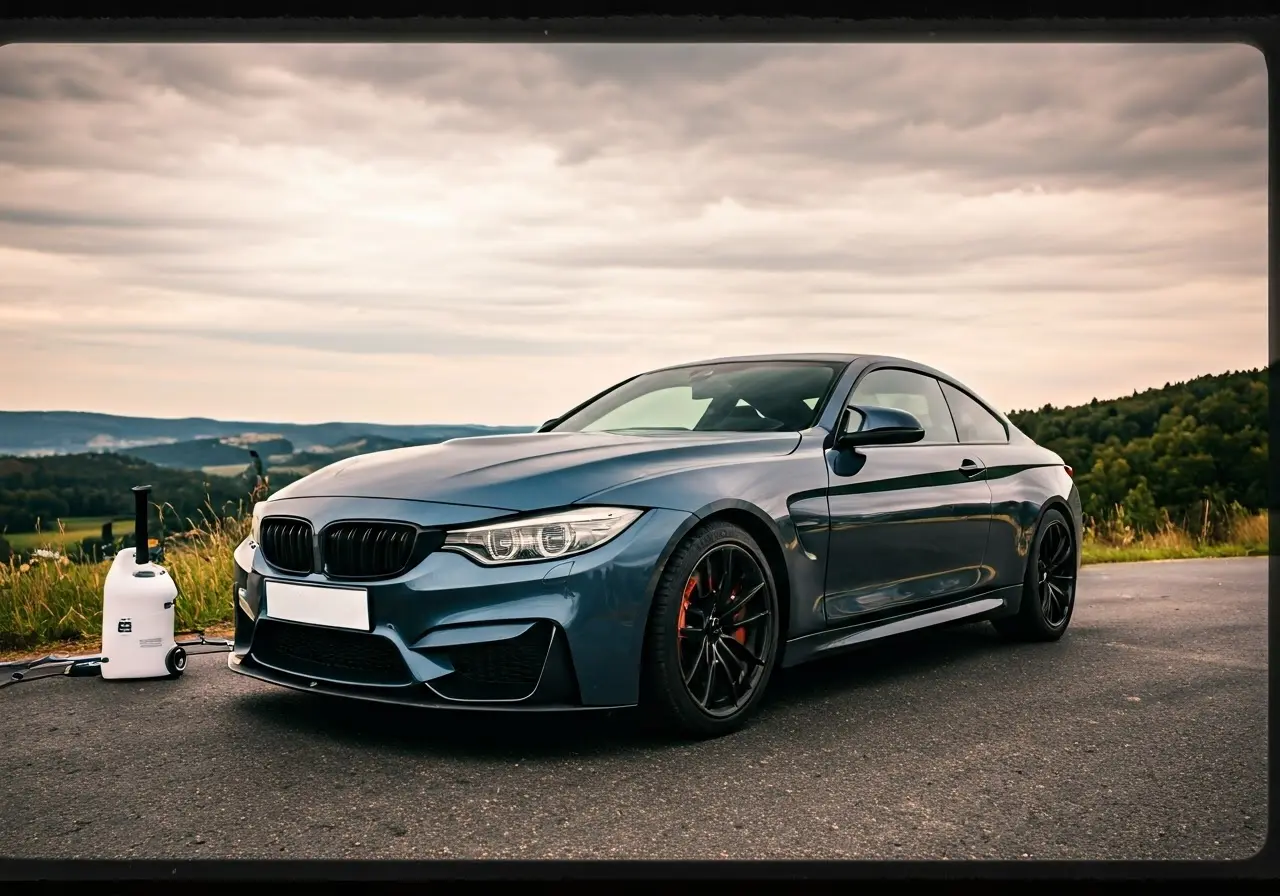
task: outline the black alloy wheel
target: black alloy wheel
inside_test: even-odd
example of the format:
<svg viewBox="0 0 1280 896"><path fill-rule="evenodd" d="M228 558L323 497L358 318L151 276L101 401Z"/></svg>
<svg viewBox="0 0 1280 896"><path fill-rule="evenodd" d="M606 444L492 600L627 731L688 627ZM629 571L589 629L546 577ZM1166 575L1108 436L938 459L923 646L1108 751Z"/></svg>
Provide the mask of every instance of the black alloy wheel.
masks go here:
<svg viewBox="0 0 1280 896"><path fill-rule="evenodd" d="M716 718L734 714L749 700L764 671L764 657L772 635L773 613L766 589L769 584L760 565L743 546L730 542L715 547L701 557L687 580L683 593L677 633L683 684L700 709Z"/></svg>
<svg viewBox="0 0 1280 896"><path fill-rule="evenodd" d="M1056 629L1065 625L1071 613L1075 589L1076 567L1072 538L1064 521L1054 518L1045 529L1036 558L1037 584L1042 616L1049 627Z"/></svg>
<svg viewBox="0 0 1280 896"><path fill-rule="evenodd" d="M1026 641L1056 641L1066 632L1074 610L1077 589L1078 567L1078 548L1069 519L1059 510L1051 507L1043 516L1036 531L1028 561L1019 610L1016 615L991 620L998 632L1012 639Z"/></svg>
<svg viewBox="0 0 1280 896"><path fill-rule="evenodd" d="M745 722L763 694L777 659L780 619L776 588L770 567L754 539L743 529L731 523L714 523L692 534L675 552L665 570L656 593L647 634L642 702L668 726L696 736L715 736L733 731Z"/></svg>

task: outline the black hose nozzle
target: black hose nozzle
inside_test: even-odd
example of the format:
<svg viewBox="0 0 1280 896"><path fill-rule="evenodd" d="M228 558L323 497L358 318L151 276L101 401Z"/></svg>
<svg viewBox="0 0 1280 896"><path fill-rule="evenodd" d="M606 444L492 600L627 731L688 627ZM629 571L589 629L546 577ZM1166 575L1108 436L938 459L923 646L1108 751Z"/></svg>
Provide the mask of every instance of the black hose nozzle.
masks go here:
<svg viewBox="0 0 1280 896"><path fill-rule="evenodd" d="M138 566L146 565L150 559L148 523L149 511L149 493L152 487L147 485L134 487L132 490L135 496L135 561Z"/></svg>

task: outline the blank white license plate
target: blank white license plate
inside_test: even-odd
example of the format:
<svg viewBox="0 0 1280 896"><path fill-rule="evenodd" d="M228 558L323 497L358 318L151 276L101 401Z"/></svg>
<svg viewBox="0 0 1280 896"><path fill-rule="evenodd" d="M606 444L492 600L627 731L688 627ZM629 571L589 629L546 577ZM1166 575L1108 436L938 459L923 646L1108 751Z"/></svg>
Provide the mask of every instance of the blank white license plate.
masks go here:
<svg viewBox="0 0 1280 896"><path fill-rule="evenodd" d="M326 587L268 580L266 584L266 614L269 618L315 625L368 631L370 627L368 594L366 589Z"/></svg>

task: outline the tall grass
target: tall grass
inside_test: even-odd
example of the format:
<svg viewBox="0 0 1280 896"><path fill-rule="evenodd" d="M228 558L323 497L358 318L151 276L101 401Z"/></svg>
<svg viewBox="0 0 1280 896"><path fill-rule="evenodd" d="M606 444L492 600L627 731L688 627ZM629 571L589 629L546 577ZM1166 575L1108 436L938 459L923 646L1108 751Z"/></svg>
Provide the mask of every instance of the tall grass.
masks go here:
<svg viewBox="0 0 1280 896"><path fill-rule="evenodd" d="M14 559L0 566L0 650L14 651L62 641L94 640L101 635L103 583L111 561L76 563L64 557L54 560L35 558L23 564ZM167 539L163 563L180 591L175 608L178 630L204 629L230 620L232 612L233 550L248 534L251 523L247 508L243 505L221 515L208 506L199 521L185 520L182 529ZM163 523L177 514L170 505L157 505Z"/></svg>
<svg viewBox="0 0 1280 896"><path fill-rule="evenodd" d="M64 559L0 564L0 651L29 650L60 641L96 640L101 634L102 586L110 562L74 563ZM186 521L186 529L167 538L164 563L180 591L176 607L178 628L183 631L212 628L232 619L233 550L248 534L251 520L244 505L228 513L207 512L199 522ZM1155 531L1141 532L1127 519L1123 506L1105 520L1088 521L1081 556L1086 563L1216 556L1262 555L1268 553L1268 515L1234 511L1227 526L1190 532L1166 519ZM159 506L162 520L177 515L169 505Z"/></svg>
<svg viewBox="0 0 1280 896"><path fill-rule="evenodd" d="M1082 558L1085 563L1137 561L1145 560L1266 555L1269 551L1269 518L1267 512L1252 513L1239 506L1224 508L1211 516L1207 502L1198 529L1193 531L1173 523L1166 512L1154 528L1144 531L1133 523L1122 505L1117 505L1111 515L1104 519L1087 521L1082 548Z"/></svg>

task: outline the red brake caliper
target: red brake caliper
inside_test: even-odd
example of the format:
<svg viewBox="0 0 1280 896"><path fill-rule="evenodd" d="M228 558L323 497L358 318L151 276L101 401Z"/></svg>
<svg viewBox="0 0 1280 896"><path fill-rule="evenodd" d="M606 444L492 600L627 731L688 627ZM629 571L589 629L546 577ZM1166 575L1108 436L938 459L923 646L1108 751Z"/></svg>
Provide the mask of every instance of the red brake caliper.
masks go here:
<svg viewBox="0 0 1280 896"><path fill-rule="evenodd" d="M686 614L691 602L693 593L696 587L697 580L696 575L689 578L685 589L683 595L677 623L677 630L678 638L684 638L684 630L686 623Z"/></svg>

